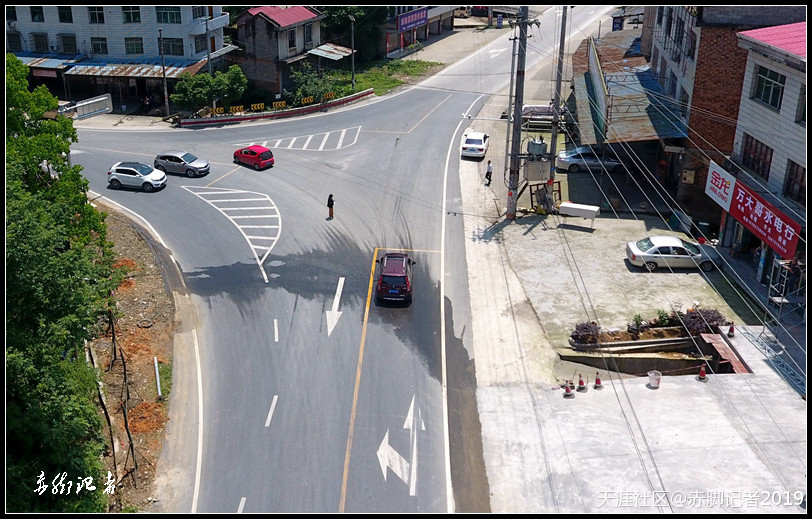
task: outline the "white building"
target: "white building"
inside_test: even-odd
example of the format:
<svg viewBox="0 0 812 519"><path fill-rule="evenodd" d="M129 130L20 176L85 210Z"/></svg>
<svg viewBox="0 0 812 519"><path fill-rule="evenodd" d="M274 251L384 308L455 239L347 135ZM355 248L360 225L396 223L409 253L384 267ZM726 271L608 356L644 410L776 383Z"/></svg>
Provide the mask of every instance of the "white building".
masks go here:
<svg viewBox="0 0 812 519"><path fill-rule="evenodd" d="M195 72L222 67L222 57L236 47L224 44L223 28L228 25L229 17L219 6L6 6L6 49L32 68L33 85L46 84L54 95L75 100L103 93L111 93L116 107L157 93L162 96L164 71L170 83L183 71Z"/></svg>

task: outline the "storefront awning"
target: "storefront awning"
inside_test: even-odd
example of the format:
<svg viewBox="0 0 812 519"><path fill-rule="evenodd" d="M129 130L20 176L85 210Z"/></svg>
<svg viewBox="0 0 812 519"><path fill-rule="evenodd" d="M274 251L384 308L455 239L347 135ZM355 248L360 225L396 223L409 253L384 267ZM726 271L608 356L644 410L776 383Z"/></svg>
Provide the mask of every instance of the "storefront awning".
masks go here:
<svg viewBox="0 0 812 519"><path fill-rule="evenodd" d="M119 61L93 59L83 60L64 72L65 75L74 76L128 77L141 78L163 78L163 68L158 57L157 61L153 59L137 62L123 63ZM166 78L176 78L183 72L187 71L194 74L202 68L206 63L205 59L197 62L179 61L174 60L166 62Z"/></svg>

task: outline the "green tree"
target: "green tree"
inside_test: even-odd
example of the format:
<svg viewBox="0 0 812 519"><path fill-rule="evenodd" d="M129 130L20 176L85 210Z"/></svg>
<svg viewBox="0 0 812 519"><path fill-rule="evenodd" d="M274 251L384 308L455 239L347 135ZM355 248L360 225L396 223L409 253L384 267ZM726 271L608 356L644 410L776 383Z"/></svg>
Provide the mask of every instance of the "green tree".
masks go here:
<svg viewBox="0 0 812 519"><path fill-rule="evenodd" d="M321 76L314 70L309 62L304 62L301 66L291 71L291 78L295 86L292 92L284 90L284 95L290 100L292 104L298 104L302 98L311 96L315 98L315 102L320 102L326 93L335 91L335 86L333 80L327 76Z"/></svg>
<svg viewBox="0 0 812 519"><path fill-rule="evenodd" d="M356 64L360 61L371 61L378 58L378 47L383 38L383 29L387 20L389 7L383 6L319 6L315 8L325 15L321 23L322 43L335 42L347 47L352 47L352 34L353 23L349 16L354 17L354 45L356 52Z"/></svg>
<svg viewBox="0 0 812 519"><path fill-rule="evenodd" d="M120 284L122 273L114 273L112 246L106 239L104 217L87 202L88 184L79 167L69 165L70 142L76 142L76 132L68 118L43 119L43 113L57 108L57 100L42 86L30 91L27 82L28 68L12 54L6 55L6 420L6 510L14 512L104 512L107 496L98 489L106 481L101 456L104 445L101 438L102 427L96 404L96 372L84 361L83 340L92 337L98 316L109 306L111 290ZM51 483L62 474L75 485L71 495L52 492ZM90 476L98 490L75 492L76 482ZM35 492L40 474L49 489L41 494ZM51 167L42 168L43 160Z"/></svg>
<svg viewBox="0 0 812 519"><path fill-rule="evenodd" d="M175 86L175 93L170 94L171 101L179 106L196 111L212 104L215 96L214 91L214 82L213 77L205 73L196 75L186 72L182 72L179 76L178 80Z"/></svg>
<svg viewBox="0 0 812 519"><path fill-rule="evenodd" d="M213 87L216 95L225 105L229 105L233 102L241 98L247 87L248 81L245 75L238 65L231 65L225 73L217 70L213 82Z"/></svg>

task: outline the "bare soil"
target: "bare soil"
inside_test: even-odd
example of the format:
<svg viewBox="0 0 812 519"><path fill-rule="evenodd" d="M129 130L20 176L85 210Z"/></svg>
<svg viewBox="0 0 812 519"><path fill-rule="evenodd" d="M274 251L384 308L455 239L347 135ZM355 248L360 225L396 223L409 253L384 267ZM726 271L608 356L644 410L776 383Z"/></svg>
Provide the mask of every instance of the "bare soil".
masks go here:
<svg viewBox="0 0 812 519"><path fill-rule="evenodd" d="M144 232L123 215L104 208L107 213L108 239L114 243L117 268L127 268L129 275L115 292L116 309L113 313L114 329L107 318L99 323L100 336L89 345L101 377L105 405L100 408L106 424L108 415L111 426L106 426L104 434L108 444L105 456L106 469L115 476L118 482L115 494L110 498L109 512L145 511L154 500L153 491L157 462L161 449L168 416L168 394L171 387L170 372L173 350L174 303L165 286L160 269ZM158 398L155 358L160 366L162 399Z"/></svg>

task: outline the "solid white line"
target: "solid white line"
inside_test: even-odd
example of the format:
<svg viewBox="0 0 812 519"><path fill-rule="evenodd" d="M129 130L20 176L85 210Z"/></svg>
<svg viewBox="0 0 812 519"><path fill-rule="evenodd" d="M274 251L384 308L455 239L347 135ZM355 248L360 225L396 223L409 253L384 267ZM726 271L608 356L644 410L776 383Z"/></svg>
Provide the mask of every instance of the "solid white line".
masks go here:
<svg viewBox="0 0 812 519"><path fill-rule="evenodd" d="M168 248L163 240L151 224L139 214L98 193L88 190L88 194L92 194L94 199L103 199L104 203L108 203L114 205L123 211L125 211L133 215L141 221L150 231L153 236L166 248Z"/></svg>
<svg viewBox="0 0 812 519"><path fill-rule="evenodd" d="M256 201L266 201L269 200L265 197L260 197L258 198L251 198L229 199L220 199L208 200L214 202L233 202ZM225 193L210 193L216 195L220 195ZM200 196L197 192L198 196Z"/></svg>
<svg viewBox="0 0 812 519"><path fill-rule="evenodd" d="M274 341L277 342L279 341L279 336L278 323L277 319L274 319Z"/></svg>
<svg viewBox="0 0 812 519"><path fill-rule="evenodd" d="M246 501L246 497L242 497L239 504L237 513L243 513L244 506Z"/></svg>
<svg viewBox="0 0 812 519"><path fill-rule="evenodd" d="M202 382L202 375L200 361L199 347L195 328L192 331L193 337L197 375L198 387L198 439L197 458L194 489L191 513L196 513L198 498L200 490L200 484L202 468L203 425L203 405Z"/></svg>
<svg viewBox="0 0 812 519"><path fill-rule="evenodd" d="M271 407L270 408L268 416L265 423L265 427L269 427L275 407L278 399L278 395L274 395Z"/></svg>
<svg viewBox="0 0 812 519"><path fill-rule="evenodd" d="M346 129L342 129L344 130L341 130L338 144L336 149L341 149L346 133Z"/></svg>
<svg viewBox="0 0 812 519"><path fill-rule="evenodd" d="M296 143L297 138L293 138L290 143L287 147L287 149L292 149L294 145L295 141Z"/></svg>
<svg viewBox="0 0 812 519"><path fill-rule="evenodd" d="M309 135L306 140L302 148L303 150L307 148L310 142L314 136L313 135Z"/></svg>

